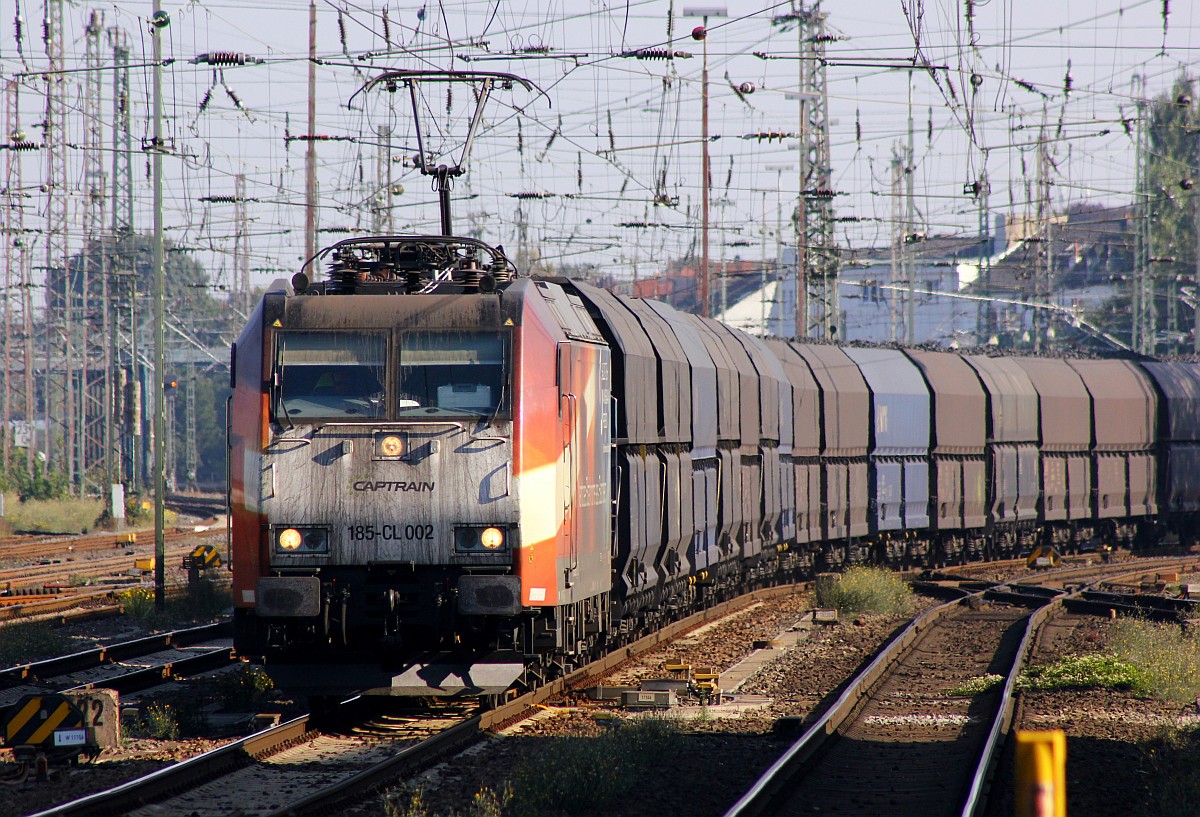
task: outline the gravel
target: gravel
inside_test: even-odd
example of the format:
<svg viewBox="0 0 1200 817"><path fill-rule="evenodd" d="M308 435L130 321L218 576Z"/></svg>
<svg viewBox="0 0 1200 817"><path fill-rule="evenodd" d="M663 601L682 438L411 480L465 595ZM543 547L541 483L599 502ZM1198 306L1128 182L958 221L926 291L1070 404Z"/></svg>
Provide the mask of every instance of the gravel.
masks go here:
<svg viewBox="0 0 1200 817"><path fill-rule="evenodd" d="M744 684L738 694L751 702L741 712L701 706L699 700L682 693L679 708L668 715L680 730L678 751L631 782L628 795L601 810L605 817L658 817L663 814L721 815L790 743L775 732L779 718L805 718L855 673L906 620L866 615L831 625L814 625L806 638L764 667ZM1068 813L1097 816L1138 814L1157 786L1140 745L1160 737L1169 726L1198 724L1196 708L1137 699L1122 691L1023 692L1018 728L1063 728L1068 734ZM531 719L426 772L408 785L420 789L427 815L469 814L468 805L481 788L498 789L522 768L538 768L572 739L604 735L614 721L638 716L590 701L580 691L555 702ZM763 602L725 620L704 627L611 673L605 685L632 685L666 675L665 665L672 660L725 670L788 628L812 607L812 597L799 593ZM0 806L0 817L29 813L178 760L215 745L215 741L138 741L102 756L101 762L75 770L54 770L51 784L23 783L8 787L10 796ZM1053 629L1038 646L1034 663L1047 663L1065 655L1104 650L1111 624L1108 620L1079 616ZM1006 763L999 772L989 817L1011 816L1011 770ZM348 813L361 817L386 813L382 801L373 797ZM922 598L922 609L938 603Z"/></svg>

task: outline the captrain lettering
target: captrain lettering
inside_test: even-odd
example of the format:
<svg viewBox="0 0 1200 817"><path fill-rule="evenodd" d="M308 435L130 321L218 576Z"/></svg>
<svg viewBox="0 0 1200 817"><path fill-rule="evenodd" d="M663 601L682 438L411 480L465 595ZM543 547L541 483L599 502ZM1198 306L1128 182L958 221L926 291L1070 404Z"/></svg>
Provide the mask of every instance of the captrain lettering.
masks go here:
<svg viewBox="0 0 1200 817"><path fill-rule="evenodd" d="M351 487L355 492L432 492L436 486L434 482L373 481L362 480L354 482Z"/></svg>

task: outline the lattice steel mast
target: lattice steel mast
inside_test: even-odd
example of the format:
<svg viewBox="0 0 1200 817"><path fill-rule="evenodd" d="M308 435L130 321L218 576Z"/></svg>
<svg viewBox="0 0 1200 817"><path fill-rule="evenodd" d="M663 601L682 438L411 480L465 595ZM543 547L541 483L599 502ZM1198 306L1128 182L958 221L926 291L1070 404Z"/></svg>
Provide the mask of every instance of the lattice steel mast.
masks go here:
<svg viewBox="0 0 1200 817"><path fill-rule="evenodd" d="M828 32L825 25L827 15L820 11L820 1L810 6L794 5L791 12L774 18L773 23L785 28L795 26L798 34L799 54L799 201L795 215L797 238L797 269L801 284L797 288L795 332L797 336L834 338L838 336L839 310L837 283L839 256L834 239L834 219L825 52L827 43L838 38Z"/></svg>
<svg viewBox="0 0 1200 817"><path fill-rule="evenodd" d="M102 12L92 11L85 31L86 65L83 105L84 120L83 239L79 274L81 299L78 428L76 455L81 492L100 492L114 471L110 345L106 342L110 334L106 223L106 176L104 165L101 107L103 100L103 60L101 54ZM102 465L102 479L91 472L95 464Z"/></svg>
<svg viewBox="0 0 1200 817"><path fill-rule="evenodd" d="M36 149L36 145L29 141L21 125L19 92L20 84L10 79L5 88L7 152L0 229L5 244L4 306L3 393L0 397L0 410L5 418L13 419L18 413L24 421L22 439L16 439L15 427L10 423L3 433L3 464L6 471L19 459L15 448L23 445L26 473L32 473L34 452L33 421L35 411L33 325L30 273L30 249L24 221L26 193L23 188L22 157L24 152Z"/></svg>
<svg viewBox="0 0 1200 817"><path fill-rule="evenodd" d="M69 245L69 216L66 125L67 111L62 38L64 29L63 0L46 0L44 21L44 45L48 61L47 71L44 76L46 97L44 123L46 214L45 271L46 293L46 317L43 328L45 371L42 397L45 428L44 449L48 468L56 464L56 442L61 446L63 463L70 485L76 486L75 451L75 393L71 374L75 365L73 313L75 300L68 267ZM56 367L62 377L56 385Z"/></svg>

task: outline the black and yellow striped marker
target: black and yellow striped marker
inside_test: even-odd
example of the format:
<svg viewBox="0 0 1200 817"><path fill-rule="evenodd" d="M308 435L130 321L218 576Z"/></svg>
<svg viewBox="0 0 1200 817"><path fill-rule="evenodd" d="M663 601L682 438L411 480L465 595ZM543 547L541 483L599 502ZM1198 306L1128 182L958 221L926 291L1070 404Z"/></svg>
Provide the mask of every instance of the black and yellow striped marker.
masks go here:
<svg viewBox="0 0 1200 817"><path fill-rule="evenodd" d="M81 713L65 696L58 694L36 694L25 696L7 711L4 724L5 745L9 747L53 745L55 733L64 730L82 730L84 725Z"/></svg>
<svg viewBox="0 0 1200 817"><path fill-rule="evenodd" d="M221 566L222 562L218 549L211 544L197 546L184 561L184 568L202 570Z"/></svg>

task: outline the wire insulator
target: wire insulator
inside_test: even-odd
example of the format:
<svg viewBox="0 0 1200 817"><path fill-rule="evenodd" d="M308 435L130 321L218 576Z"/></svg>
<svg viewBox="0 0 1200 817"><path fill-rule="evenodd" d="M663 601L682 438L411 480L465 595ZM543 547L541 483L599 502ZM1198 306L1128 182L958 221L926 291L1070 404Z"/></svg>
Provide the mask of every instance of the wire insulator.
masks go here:
<svg viewBox="0 0 1200 817"><path fill-rule="evenodd" d="M191 64L203 64L217 66L239 66L249 64L261 64L262 60L241 52L217 51L200 54L190 60Z"/></svg>

